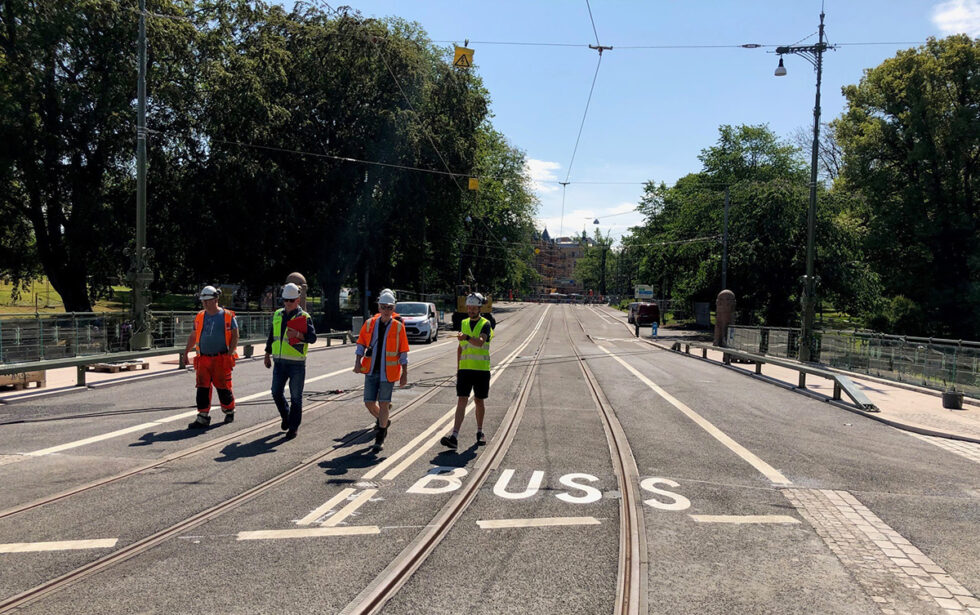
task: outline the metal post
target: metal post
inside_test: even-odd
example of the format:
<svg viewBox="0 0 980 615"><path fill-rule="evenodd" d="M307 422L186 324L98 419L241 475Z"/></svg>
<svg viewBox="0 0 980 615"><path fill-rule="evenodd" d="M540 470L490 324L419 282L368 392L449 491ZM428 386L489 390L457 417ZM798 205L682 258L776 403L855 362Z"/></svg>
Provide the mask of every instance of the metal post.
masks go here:
<svg viewBox="0 0 980 615"><path fill-rule="evenodd" d="M728 186L725 187L724 216L723 239L722 269L721 278L721 290L728 290L727 279L728 253L728 227L730 200L730 190Z"/></svg>
<svg viewBox="0 0 980 615"><path fill-rule="evenodd" d="M152 333L149 328L147 288L153 276L146 261L146 102L146 75L147 53L145 18L146 4L145 0L139 0L138 83L137 152L137 213L135 247L132 258L130 277L133 293L133 331L129 346L133 349L143 349L152 347Z"/></svg>

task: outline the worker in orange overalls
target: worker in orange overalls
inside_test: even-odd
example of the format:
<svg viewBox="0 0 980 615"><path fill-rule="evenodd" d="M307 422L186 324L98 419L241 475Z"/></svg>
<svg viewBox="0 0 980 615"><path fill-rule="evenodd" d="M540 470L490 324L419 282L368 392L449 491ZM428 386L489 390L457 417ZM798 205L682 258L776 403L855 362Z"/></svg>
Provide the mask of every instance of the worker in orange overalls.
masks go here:
<svg viewBox="0 0 980 615"><path fill-rule="evenodd" d="M409 346L405 326L394 312L396 300L393 291L385 289L379 295L379 313L363 324L357 341L354 373L365 374L363 402L368 410L376 419L376 428L374 452L381 452L389 424L389 414L392 391L396 381L403 388L407 383Z"/></svg>
<svg viewBox="0 0 980 615"><path fill-rule="evenodd" d="M196 374L197 391L196 395L197 417L188 427L192 429L205 429L210 425L211 385L217 390L225 424L234 421L235 400L233 395L231 374L237 357L236 350L239 337L238 323L233 311L218 306L219 291L212 286L205 286L199 295L204 308L195 316L194 329L188 338L184 354L185 362L190 364L189 353L193 348L197 353L193 361Z"/></svg>

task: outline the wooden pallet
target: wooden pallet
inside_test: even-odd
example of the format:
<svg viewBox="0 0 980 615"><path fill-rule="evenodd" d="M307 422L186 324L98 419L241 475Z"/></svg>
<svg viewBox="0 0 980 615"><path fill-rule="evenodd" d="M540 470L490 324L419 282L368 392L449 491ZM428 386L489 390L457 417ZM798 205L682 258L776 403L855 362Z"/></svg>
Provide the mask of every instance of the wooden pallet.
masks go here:
<svg viewBox="0 0 980 615"><path fill-rule="evenodd" d="M36 388L44 388L46 384L46 371L32 371L14 374L4 375L0 375L0 386L11 386L15 390L24 390L31 382L36 383Z"/></svg>
<svg viewBox="0 0 980 615"><path fill-rule="evenodd" d="M87 365L87 371L91 371L109 373L117 373L121 371L133 371L145 369L149 369L150 365L148 362L140 360L115 363L96 363Z"/></svg>

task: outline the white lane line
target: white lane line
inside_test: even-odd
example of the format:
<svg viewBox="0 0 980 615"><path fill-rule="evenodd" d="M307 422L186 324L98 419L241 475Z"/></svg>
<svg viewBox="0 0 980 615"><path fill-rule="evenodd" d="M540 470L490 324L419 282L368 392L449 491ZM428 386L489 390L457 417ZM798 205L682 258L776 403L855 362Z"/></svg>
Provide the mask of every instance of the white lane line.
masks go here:
<svg viewBox="0 0 980 615"><path fill-rule="evenodd" d="M441 431L447 428L447 423L451 423L455 414L455 405L448 412L438 419L426 430L414 438L407 444L362 476L362 480L369 480L377 476L395 464L397 460L406 455L421 442L429 438L421 448L382 478L386 480L392 480L413 463L441 439ZM507 368L526 347L540 328L551 307L549 304L545 309L532 331L521 345L506 357L499 367L495 370L490 382L491 386ZM464 415L469 413L475 406L471 401L464 410ZM434 432L436 436L431 437Z"/></svg>
<svg viewBox="0 0 980 615"><path fill-rule="evenodd" d="M355 498L350 503L335 514L320 524L322 528L335 526L352 514L361 506L377 494L378 489L367 489L361 493Z"/></svg>
<svg viewBox="0 0 980 615"><path fill-rule="evenodd" d="M633 367L601 345L596 346L623 366L651 389L701 427L713 437L746 461L764 475L774 484L791 485L791 481L774 468L734 440L686 405L678 400Z"/></svg>
<svg viewBox="0 0 980 615"><path fill-rule="evenodd" d="M36 457L44 456L76 448L97 442L102 441L157 426L165 423L188 418L197 414L196 409L146 423L56 446L22 454L27 456ZM304 380L308 384L342 374L351 372L351 368L346 368ZM236 403L249 401L271 395L271 390L261 392L236 399ZM424 350L432 350L451 341L445 342L431 346ZM211 411L216 410L220 406L212 406Z"/></svg>
<svg viewBox="0 0 980 615"><path fill-rule="evenodd" d="M325 503L312 511L308 515L295 522L299 525L311 525L319 518L323 516L335 507L341 502L346 500L357 490L353 488L345 488Z"/></svg>
<svg viewBox="0 0 980 615"><path fill-rule="evenodd" d="M740 524L762 524L766 523L785 524L799 524L800 521L790 516L782 515L697 515L691 514L690 517L695 521L701 523L717 523Z"/></svg>
<svg viewBox="0 0 980 615"><path fill-rule="evenodd" d="M15 553L72 550L95 549L110 548L114 547L118 541L117 537L112 539L102 539L24 543L14 543L0 544L0 553Z"/></svg>
<svg viewBox="0 0 980 615"><path fill-rule="evenodd" d="M299 529L277 530L242 531L237 534L236 540L240 541L249 540L278 539L358 535L380 534L380 529L376 526L350 526L346 527L323 527Z"/></svg>
<svg viewBox="0 0 980 615"><path fill-rule="evenodd" d="M534 527L567 526L592 525L599 525L600 521L593 517L553 517L551 518L502 519L494 520L478 520L477 523L481 529L500 529Z"/></svg>

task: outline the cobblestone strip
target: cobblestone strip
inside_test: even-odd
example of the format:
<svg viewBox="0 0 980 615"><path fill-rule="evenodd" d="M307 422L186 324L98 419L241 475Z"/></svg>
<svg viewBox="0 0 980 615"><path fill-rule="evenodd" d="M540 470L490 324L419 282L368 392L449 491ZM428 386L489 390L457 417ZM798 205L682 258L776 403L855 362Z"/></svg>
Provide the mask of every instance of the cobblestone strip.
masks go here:
<svg viewBox="0 0 980 615"><path fill-rule="evenodd" d="M846 491L807 489L782 489L783 494L812 526L885 615L913 613L952 613L980 615L980 601L952 577Z"/></svg>
<svg viewBox="0 0 980 615"><path fill-rule="evenodd" d="M976 443L954 440L947 438L923 435L910 432L905 432L909 435L932 444L966 458L980 464L980 444Z"/></svg>

